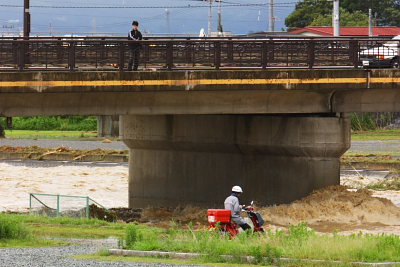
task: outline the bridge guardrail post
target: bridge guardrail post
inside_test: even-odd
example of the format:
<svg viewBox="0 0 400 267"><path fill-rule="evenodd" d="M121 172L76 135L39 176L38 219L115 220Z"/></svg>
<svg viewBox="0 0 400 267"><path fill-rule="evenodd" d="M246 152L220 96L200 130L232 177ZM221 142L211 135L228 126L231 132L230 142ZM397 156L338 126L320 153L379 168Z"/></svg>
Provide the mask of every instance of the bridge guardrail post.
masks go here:
<svg viewBox="0 0 400 267"><path fill-rule="evenodd" d="M227 46L228 50L227 48L227 54L228 60L229 62L233 62L234 60L234 50L232 39L231 37L227 39L230 41L228 41Z"/></svg>
<svg viewBox="0 0 400 267"><path fill-rule="evenodd" d="M185 42L184 48L185 50L185 58L186 64L187 64L191 63L193 67L195 65L193 59L192 61L193 48L192 44L190 42L190 38L185 39L189 42Z"/></svg>
<svg viewBox="0 0 400 267"><path fill-rule="evenodd" d="M308 65L309 69L312 69L314 65L315 61L315 44L314 40L310 40L308 44Z"/></svg>
<svg viewBox="0 0 400 267"><path fill-rule="evenodd" d="M263 41L265 42L262 42L262 69L266 69L268 62L268 46L267 42Z"/></svg>
<svg viewBox="0 0 400 267"><path fill-rule="evenodd" d="M17 38L13 38L12 47L13 57L13 61L14 65L18 68L19 64L19 54L18 45L15 41L17 40Z"/></svg>
<svg viewBox="0 0 400 267"><path fill-rule="evenodd" d="M400 70L400 41L398 41L397 45L397 68L399 68ZM396 68L396 65L394 65L395 66Z"/></svg>
<svg viewBox="0 0 400 267"><path fill-rule="evenodd" d="M105 43L101 42L103 43L99 43L100 47L100 65L105 63L107 58L106 55L107 52L106 51L107 48ZM105 38L101 38L101 41L105 41L106 40Z"/></svg>
<svg viewBox="0 0 400 267"><path fill-rule="evenodd" d="M354 67L354 68L358 68L359 62L358 58L359 50L359 42L356 40L351 40L349 44L349 57L351 62Z"/></svg>
<svg viewBox="0 0 400 267"><path fill-rule="evenodd" d="M75 67L75 44L72 40L70 43L69 41L69 49L68 66L70 71L74 71Z"/></svg>
<svg viewBox="0 0 400 267"><path fill-rule="evenodd" d="M57 58L58 64L62 64L63 60L63 47L62 38L57 38L57 40L61 42L57 43L56 47L57 53Z"/></svg>
<svg viewBox="0 0 400 267"><path fill-rule="evenodd" d="M216 41L214 44L214 61L215 69L220 69L221 63L221 45L220 41Z"/></svg>
<svg viewBox="0 0 400 267"><path fill-rule="evenodd" d="M124 70L125 54L125 48L124 43L122 43L120 42L118 47L119 49L119 55L118 59L119 59L118 65L119 71L123 71Z"/></svg>
<svg viewBox="0 0 400 267"><path fill-rule="evenodd" d="M17 47L18 51L18 70L20 71L24 70L25 66L25 44L21 43L18 43Z"/></svg>
<svg viewBox="0 0 400 267"><path fill-rule="evenodd" d="M168 41L166 45L166 66L168 70L171 70L173 66L173 43L170 41Z"/></svg>

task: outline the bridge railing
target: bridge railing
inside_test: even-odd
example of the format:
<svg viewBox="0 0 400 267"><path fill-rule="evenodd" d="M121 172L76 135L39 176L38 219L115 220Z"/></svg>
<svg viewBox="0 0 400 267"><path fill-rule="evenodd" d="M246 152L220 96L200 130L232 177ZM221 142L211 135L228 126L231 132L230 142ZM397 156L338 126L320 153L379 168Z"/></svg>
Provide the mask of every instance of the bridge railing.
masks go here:
<svg viewBox="0 0 400 267"><path fill-rule="evenodd" d="M343 67L360 68L362 58L374 57L378 60L386 60L387 44L391 42L391 49L398 52L400 45L400 40L379 39L375 38L368 39L300 38L204 38L153 38L140 41L142 47L140 63L144 68L173 69L218 69L241 68L253 69L258 68L312 68ZM72 38L58 37L56 38L31 38L27 40L20 38L0 38L0 70L71 70L117 70L124 71L129 55L129 45L130 41L119 38Z"/></svg>

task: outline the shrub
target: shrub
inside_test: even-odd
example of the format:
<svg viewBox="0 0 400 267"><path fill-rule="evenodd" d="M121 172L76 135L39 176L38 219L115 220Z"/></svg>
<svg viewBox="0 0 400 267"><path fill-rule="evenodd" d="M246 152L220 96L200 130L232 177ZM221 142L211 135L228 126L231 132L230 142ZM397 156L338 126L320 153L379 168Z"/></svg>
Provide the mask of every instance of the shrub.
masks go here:
<svg viewBox="0 0 400 267"><path fill-rule="evenodd" d="M130 225L127 227L126 234L126 247L131 248L133 248L137 242L142 240L143 238L142 234L141 234L138 226L136 225Z"/></svg>
<svg viewBox="0 0 400 267"><path fill-rule="evenodd" d="M27 239L31 236L30 235L29 231L26 229L21 220L19 220L6 214L0 214L0 239Z"/></svg>

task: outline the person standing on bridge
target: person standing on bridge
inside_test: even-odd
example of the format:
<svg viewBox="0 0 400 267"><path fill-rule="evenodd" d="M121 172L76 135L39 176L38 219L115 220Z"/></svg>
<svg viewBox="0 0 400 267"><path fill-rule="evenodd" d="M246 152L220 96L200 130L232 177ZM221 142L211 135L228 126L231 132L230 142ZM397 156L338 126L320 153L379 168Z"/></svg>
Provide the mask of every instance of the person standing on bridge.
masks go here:
<svg viewBox="0 0 400 267"><path fill-rule="evenodd" d="M139 25L138 21L133 21L132 24L132 29L128 34L128 40L130 40L133 42L129 42L130 54L130 56L128 66L128 71L136 71L138 70L139 62L140 55L141 45L138 41L142 40L142 35L140 31L138 29Z"/></svg>
<svg viewBox="0 0 400 267"><path fill-rule="evenodd" d="M244 219L240 216L240 213L242 209L242 207L240 204L239 198L240 196L243 192L242 188L239 186L233 186L232 190L232 194L228 197L225 199L224 204L225 209L231 210L231 220L238 225L244 230L251 229L250 225L246 223Z"/></svg>

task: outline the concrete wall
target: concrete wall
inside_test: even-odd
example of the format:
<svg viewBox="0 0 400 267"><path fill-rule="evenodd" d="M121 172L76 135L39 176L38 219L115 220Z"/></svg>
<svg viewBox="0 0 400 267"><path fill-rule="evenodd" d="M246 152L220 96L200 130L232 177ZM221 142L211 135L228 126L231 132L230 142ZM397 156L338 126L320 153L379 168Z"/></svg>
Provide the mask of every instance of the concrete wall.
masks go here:
<svg viewBox="0 0 400 267"><path fill-rule="evenodd" d="M185 204L192 204L213 207L221 207L224 199L229 193L231 187L237 183L245 189L244 201L256 200L261 204L270 204L287 203L306 195L315 189L339 183L339 158L350 146L350 128L348 119L335 117L235 115L176 115L174 116L122 116L122 134L125 142L130 148L129 201L130 207L160 206L173 206Z"/></svg>
<svg viewBox="0 0 400 267"><path fill-rule="evenodd" d="M98 137L118 137L119 135L119 116L106 116L102 115L97 117L97 132Z"/></svg>

